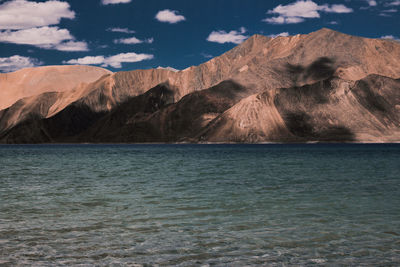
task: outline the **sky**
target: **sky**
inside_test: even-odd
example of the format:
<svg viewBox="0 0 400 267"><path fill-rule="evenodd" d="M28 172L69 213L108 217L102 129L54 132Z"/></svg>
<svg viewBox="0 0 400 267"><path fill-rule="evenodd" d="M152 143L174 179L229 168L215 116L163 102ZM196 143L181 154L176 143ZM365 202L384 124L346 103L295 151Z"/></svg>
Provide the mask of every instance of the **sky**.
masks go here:
<svg viewBox="0 0 400 267"><path fill-rule="evenodd" d="M274 37L310 33L324 27L348 34L371 38L385 38L400 41L400 0L328 0L322 1L312 0L286 1L264 0L36 0L0 0L0 72L9 72L28 67L52 65L80 64L103 67L114 72L119 71L165 67L181 70L194 65L198 65L233 48L254 34L261 34Z"/></svg>

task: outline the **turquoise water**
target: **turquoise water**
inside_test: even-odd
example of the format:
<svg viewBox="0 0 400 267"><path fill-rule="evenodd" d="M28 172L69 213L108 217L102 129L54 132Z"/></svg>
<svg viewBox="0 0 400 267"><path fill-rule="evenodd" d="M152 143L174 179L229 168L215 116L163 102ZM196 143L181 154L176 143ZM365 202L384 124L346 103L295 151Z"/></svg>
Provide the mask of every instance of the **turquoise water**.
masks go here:
<svg viewBox="0 0 400 267"><path fill-rule="evenodd" d="M158 266L338 266L400 266L400 145L314 145L68 145L0 146L0 265L5 266L77 266Z"/></svg>

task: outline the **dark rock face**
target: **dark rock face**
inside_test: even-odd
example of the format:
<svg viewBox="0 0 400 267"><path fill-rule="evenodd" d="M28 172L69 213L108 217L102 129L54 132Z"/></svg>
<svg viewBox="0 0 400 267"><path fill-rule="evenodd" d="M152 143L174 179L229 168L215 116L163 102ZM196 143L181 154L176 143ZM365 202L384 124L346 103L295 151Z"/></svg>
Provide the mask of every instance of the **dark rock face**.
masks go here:
<svg viewBox="0 0 400 267"><path fill-rule="evenodd" d="M5 143L70 142L90 142L86 136L96 138L97 134L107 129L107 132L117 131L116 135L119 135L119 129L133 116L144 116L151 114L164 106L174 102L174 92L169 89L168 85L162 84L151 89L144 94L128 100L110 112L95 112L86 105L80 102L74 102L55 115L49 118L42 118L38 116L26 119L25 121L2 134L0 138ZM31 127L33 131L29 132Z"/></svg>
<svg viewBox="0 0 400 267"><path fill-rule="evenodd" d="M67 92L47 92L21 99L6 109L0 111L0 143L40 143L111 142L124 143L157 142L381 142L400 142L400 47L396 42L355 37L325 29L310 34L272 38L256 35L230 51L201 65L177 72L166 70L141 70L108 74L89 84L82 84Z"/></svg>
<svg viewBox="0 0 400 267"><path fill-rule="evenodd" d="M84 142L151 142L150 137L155 130L149 125L140 126L140 124L147 122L153 115L155 113L161 109L167 107L175 102L175 93L168 84L161 84L146 92L145 94L129 99L105 115L94 124L91 128L86 131L84 131L77 137L79 141ZM132 129L132 125L138 125L136 129Z"/></svg>

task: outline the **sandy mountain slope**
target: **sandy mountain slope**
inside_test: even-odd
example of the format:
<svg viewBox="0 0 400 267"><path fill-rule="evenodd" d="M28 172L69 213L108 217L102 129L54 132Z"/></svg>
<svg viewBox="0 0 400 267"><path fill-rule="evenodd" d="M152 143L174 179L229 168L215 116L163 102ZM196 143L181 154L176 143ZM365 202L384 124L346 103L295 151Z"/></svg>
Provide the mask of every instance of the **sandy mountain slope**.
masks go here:
<svg viewBox="0 0 400 267"><path fill-rule="evenodd" d="M102 68L87 66L43 66L45 67L28 68L9 73L0 73L0 110L8 107L15 103L18 100L23 98L37 95L48 92L64 92L72 89L81 83L90 83L95 81L105 74L110 74L111 72Z"/></svg>

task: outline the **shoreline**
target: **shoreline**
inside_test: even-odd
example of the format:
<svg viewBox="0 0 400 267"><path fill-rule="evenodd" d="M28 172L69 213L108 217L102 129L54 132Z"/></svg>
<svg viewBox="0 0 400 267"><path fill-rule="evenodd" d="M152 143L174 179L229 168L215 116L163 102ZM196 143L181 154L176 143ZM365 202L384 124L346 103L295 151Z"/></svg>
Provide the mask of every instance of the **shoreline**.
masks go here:
<svg viewBox="0 0 400 267"><path fill-rule="evenodd" d="M198 142L194 143L190 142L151 142L129 143L114 143L110 142L104 143L90 143L86 142L80 143L27 143L5 144L0 144L0 146L18 146L49 145L109 145L362 145L366 144L373 145L396 145L400 144L400 141L390 142L316 142L313 141L309 142L266 142L250 143L228 142Z"/></svg>

